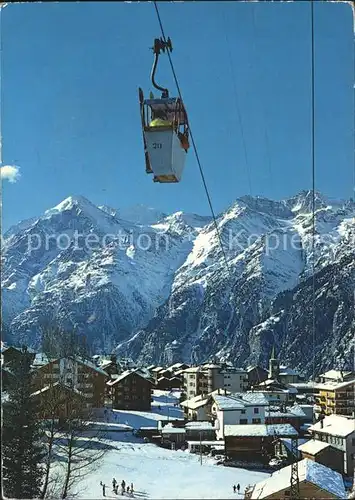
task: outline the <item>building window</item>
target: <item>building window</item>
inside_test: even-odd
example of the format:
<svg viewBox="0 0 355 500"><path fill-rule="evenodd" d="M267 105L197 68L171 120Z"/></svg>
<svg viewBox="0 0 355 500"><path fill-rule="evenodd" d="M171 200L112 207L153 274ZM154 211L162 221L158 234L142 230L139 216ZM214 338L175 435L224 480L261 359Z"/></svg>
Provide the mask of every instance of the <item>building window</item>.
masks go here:
<svg viewBox="0 0 355 500"><path fill-rule="evenodd" d="M259 412L259 408L254 408L254 414L258 414Z"/></svg>
<svg viewBox="0 0 355 500"><path fill-rule="evenodd" d="M261 423L261 419L259 418L254 418L253 420L252 418L252 423L255 424L259 424Z"/></svg>
<svg viewBox="0 0 355 500"><path fill-rule="evenodd" d="M248 424L248 420L246 419L240 419L239 423L242 425L244 424Z"/></svg>
<svg viewBox="0 0 355 500"><path fill-rule="evenodd" d="M352 446L355 446L355 438L352 438Z"/></svg>
<svg viewBox="0 0 355 500"><path fill-rule="evenodd" d="M241 410L241 414L245 414L246 412L246 410Z"/></svg>

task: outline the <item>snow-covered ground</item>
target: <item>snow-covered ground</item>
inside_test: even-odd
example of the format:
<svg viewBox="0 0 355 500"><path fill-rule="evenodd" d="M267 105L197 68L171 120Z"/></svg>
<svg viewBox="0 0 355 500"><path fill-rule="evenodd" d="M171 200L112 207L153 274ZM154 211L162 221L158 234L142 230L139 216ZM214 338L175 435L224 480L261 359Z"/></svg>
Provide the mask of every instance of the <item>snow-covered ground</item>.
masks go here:
<svg viewBox="0 0 355 500"><path fill-rule="evenodd" d="M128 485L133 481L135 492L133 497L138 498L169 499L196 499L213 498L217 499L236 498L232 488L234 484L240 484L242 493L248 484L254 484L266 478L268 474L227 467L219 466L211 459L204 457L201 466L199 462L199 456L187 452L167 450L150 443L144 443L127 435L125 442L121 436L116 450L109 451L98 466L95 472L78 483L76 489L78 493L77 498L90 499L96 499L102 497L101 481L107 485L106 498L116 498L111 486L113 477L120 483L124 479Z"/></svg>
<svg viewBox="0 0 355 500"><path fill-rule="evenodd" d="M174 499L235 498L239 496L233 492L233 485L240 484L241 488L239 498L243 498L242 494L247 485L256 483L266 478L269 474L249 471L242 469L218 466L214 459L204 456L201 466L199 456L188 452L168 450L150 443L146 443L141 439L136 437L125 426L129 426L136 429L143 426L156 426L158 420L170 418L182 418L182 413L180 408L173 405L178 401L173 395L160 391L156 391L151 412L124 411L118 410L102 412L103 420L108 427L107 442L111 448L105 455L101 461L96 464L95 470L76 483L74 490L70 493L76 494L75 498L88 499L103 498L100 480L106 485L106 498L118 498L112 490L112 479L115 478L120 483L124 479L127 485L134 484L134 498L149 499ZM121 432L110 432L116 426L112 424L121 424ZM118 496L122 498L119 490Z"/></svg>

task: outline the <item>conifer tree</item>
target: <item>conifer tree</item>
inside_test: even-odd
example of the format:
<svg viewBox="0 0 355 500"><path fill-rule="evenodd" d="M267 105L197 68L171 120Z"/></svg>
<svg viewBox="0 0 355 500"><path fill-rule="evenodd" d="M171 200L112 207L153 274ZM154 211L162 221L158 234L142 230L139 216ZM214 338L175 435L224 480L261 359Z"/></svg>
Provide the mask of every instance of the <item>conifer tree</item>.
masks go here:
<svg viewBox="0 0 355 500"><path fill-rule="evenodd" d="M37 419L35 402L31 396L31 357L24 346L20 359L10 367L14 376L11 381L7 393L7 399L3 405L2 449L3 463L2 471L3 477L3 497L19 499L34 499L40 496L43 473L42 466L44 451L41 442L41 433Z"/></svg>

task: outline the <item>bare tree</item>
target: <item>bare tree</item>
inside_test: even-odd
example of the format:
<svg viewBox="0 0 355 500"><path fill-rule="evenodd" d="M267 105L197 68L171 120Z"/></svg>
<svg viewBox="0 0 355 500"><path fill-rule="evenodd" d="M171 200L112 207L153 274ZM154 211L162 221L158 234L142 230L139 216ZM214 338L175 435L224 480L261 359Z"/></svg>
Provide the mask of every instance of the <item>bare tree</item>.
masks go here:
<svg viewBox="0 0 355 500"><path fill-rule="evenodd" d="M94 470L98 461L102 459L105 453L112 447L105 442L106 433L98 423L93 422L93 416L91 411L83 411L83 408L75 404L70 407L68 415L61 433L61 438L58 443L58 447L62 456L65 460L65 471L61 498L67 498L68 494L72 489L73 485L85 476Z"/></svg>
<svg viewBox="0 0 355 500"><path fill-rule="evenodd" d="M40 499L51 498L56 491L61 490L60 497L66 498L71 488L78 478L89 473L93 464L102 457L108 447L102 441L105 435L101 430L96 432L88 422L93 419L92 411L88 410L85 397L78 389L65 383L65 372L56 383L50 376L48 385L36 394L41 398L40 417L43 423L43 437L46 447L46 454L44 460L44 481ZM81 339L73 332L65 332L59 327L46 321L42 326L42 351L49 360L61 357L76 359L84 357L87 353ZM64 480L54 473L53 469L59 455L66 460ZM64 483L59 487L60 482Z"/></svg>
<svg viewBox="0 0 355 500"><path fill-rule="evenodd" d="M53 490L53 486L58 483L58 477L51 476L51 468L52 464L55 459L55 455L54 450L56 438L58 437L58 415L62 405L62 401L56 389L56 386L51 379L49 386L46 389L46 394L42 396L40 408L41 413L38 417L42 418L43 438L44 444L45 442L46 453L44 457L44 480L41 495L41 499L44 499L52 495L49 493Z"/></svg>

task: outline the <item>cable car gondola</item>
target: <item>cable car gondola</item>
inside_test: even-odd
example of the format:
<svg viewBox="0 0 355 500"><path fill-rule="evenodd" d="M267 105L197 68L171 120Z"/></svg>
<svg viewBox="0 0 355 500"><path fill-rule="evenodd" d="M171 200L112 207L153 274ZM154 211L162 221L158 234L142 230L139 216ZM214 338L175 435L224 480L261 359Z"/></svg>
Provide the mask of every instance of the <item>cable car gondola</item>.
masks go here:
<svg viewBox="0 0 355 500"><path fill-rule="evenodd" d="M161 39L154 39L154 45L152 49L154 53L154 60L151 75L152 85L162 92L161 98L156 98L151 94L150 99L145 99L141 88L139 88L139 97L144 147L145 151L146 173L153 174L153 181L163 183L175 183L180 182L184 168L187 152L189 148L188 133L188 119L184 105L180 97L170 98L168 90L158 85L155 81L155 73L161 51L173 51L170 38L166 41Z"/></svg>

